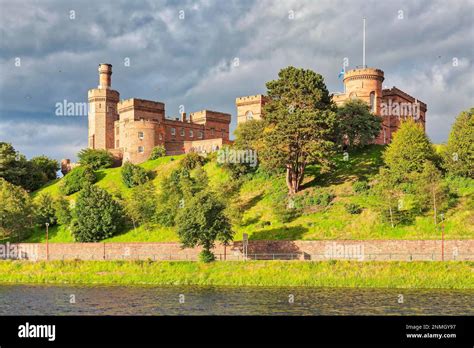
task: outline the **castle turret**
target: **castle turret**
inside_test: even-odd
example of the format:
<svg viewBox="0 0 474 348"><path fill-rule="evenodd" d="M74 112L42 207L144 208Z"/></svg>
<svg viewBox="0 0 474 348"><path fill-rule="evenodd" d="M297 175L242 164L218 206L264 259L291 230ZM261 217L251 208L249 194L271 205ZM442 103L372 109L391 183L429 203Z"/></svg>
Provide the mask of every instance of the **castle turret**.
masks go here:
<svg viewBox="0 0 474 348"><path fill-rule="evenodd" d="M350 70L345 73L344 78L345 95L352 99L358 98L368 103L372 112L378 115L380 114L380 107L382 99L382 84L384 80L384 73L382 70L373 68L355 68L357 69Z"/></svg>
<svg viewBox="0 0 474 348"><path fill-rule="evenodd" d="M257 120L261 119L263 111L263 106L265 105L267 98L263 95L255 95L251 96L247 96L236 98L237 116L237 124L242 123L251 120Z"/></svg>
<svg viewBox="0 0 474 348"><path fill-rule="evenodd" d="M99 84L98 88L89 90L88 93L89 108L88 121L89 125L88 130L88 147L94 149L114 149L115 145L114 136L114 122L118 120L117 105L119 101L119 92L111 89L112 64L99 64Z"/></svg>

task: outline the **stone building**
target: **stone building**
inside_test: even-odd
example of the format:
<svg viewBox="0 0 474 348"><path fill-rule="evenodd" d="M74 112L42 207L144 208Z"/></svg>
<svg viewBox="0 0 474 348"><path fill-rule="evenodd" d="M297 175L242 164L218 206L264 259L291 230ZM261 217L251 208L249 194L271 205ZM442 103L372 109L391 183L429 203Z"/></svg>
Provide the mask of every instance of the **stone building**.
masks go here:
<svg viewBox="0 0 474 348"><path fill-rule="evenodd" d="M209 151L216 150L229 142L229 126L231 119L231 114L207 110L190 113L188 117L186 113L182 113L179 118L171 119L165 117L165 103L134 98L120 101L120 93L111 88L112 64L99 64L99 87L88 91L89 106L88 125L88 147L94 149L106 149L124 162L140 163L146 161L149 157L154 146L164 145L168 155L181 153L194 150Z"/></svg>
<svg viewBox="0 0 474 348"><path fill-rule="evenodd" d="M372 113L382 118L382 126L380 134L374 142L378 144L386 144L390 143L394 133L399 127L401 120L408 118L412 118L421 124L425 130L425 117L427 109L426 104L409 95L401 90L395 87L388 89L384 89L382 84L384 80L384 72L379 69L363 67L350 70L345 73L344 78L344 93L337 93L333 95L333 100L338 106L343 104L346 100L358 98L369 104ZM238 124L253 119L260 119L263 111L266 100L264 95L255 95L253 96L241 97L236 99L237 113L237 118Z"/></svg>

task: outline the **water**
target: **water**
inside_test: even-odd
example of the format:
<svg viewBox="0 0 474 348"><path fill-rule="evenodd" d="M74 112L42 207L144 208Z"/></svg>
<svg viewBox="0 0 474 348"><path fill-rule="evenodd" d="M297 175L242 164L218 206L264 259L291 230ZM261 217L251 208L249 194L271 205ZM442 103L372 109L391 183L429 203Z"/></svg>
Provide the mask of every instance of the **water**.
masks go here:
<svg viewBox="0 0 474 348"><path fill-rule="evenodd" d="M98 286L90 287L72 286L0 285L0 315L474 315L474 290L461 291L445 290L414 290L302 288L220 287L194 287L186 286L148 287ZM75 296L76 304L70 304L71 295ZM399 295L403 295L403 303L399 303ZM294 303L290 303L291 295L294 296Z"/></svg>

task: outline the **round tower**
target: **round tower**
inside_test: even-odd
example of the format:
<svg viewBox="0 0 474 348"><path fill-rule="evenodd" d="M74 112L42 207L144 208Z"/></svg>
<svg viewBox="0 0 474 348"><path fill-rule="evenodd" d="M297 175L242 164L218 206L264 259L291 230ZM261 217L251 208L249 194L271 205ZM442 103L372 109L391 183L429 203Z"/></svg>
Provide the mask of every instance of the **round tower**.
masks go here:
<svg viewBox="0 0 474 348"><path fill-rule="evenodd" d="M366 68L358 68L347 71L344 76L345 95L346 95L350 98L358 98L368 103L372 112L375 114L380 115L380 107L382 99L382 84L384 80L384 72L379 69L364 67Z"/></svg>
<svg viewBox="0 0 474 348"><path fill-rule="evenodd" d="M98 88L101 89L109 89L111 86L112 64L101 63L98 68L99 74L99 84Z"/></svg>

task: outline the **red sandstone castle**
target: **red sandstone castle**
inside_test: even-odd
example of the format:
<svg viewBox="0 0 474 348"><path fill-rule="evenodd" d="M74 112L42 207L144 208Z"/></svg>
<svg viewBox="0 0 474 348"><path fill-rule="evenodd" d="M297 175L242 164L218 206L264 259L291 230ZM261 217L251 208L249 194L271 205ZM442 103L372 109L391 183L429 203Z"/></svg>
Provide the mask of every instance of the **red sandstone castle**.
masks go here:
<svg viewBox="0 0 474 348"><path fill-rule="evenodd" d="M89 90L88 95L89 106L88 125L88 147L94 149L107 149L124 162L140 163L148 159L154 146L163 145L168 154L180 154L192 150L208 152L216 150L229 143L229 128L231 114L206 110L190 113L188 118L185 112L177 119L165 118L165 103L134 98L123 100L119 100L119 92L111 89L112 64L99 64L99 88ZM382 118L382 131L375 142L380 145L390 143L393 133L397 130L402 119L411 117L425 126L426 104L421 102L397 88L383 89L384 74L383 70L365 67L347 71L344 76L344 93L333 94L333 99L337 105L343 104L346 100L358 98L367 102L374 114ZM266 98L263 94L236 98L237 114L237 122L241 123L248 120L261 118Z"/></svg>

